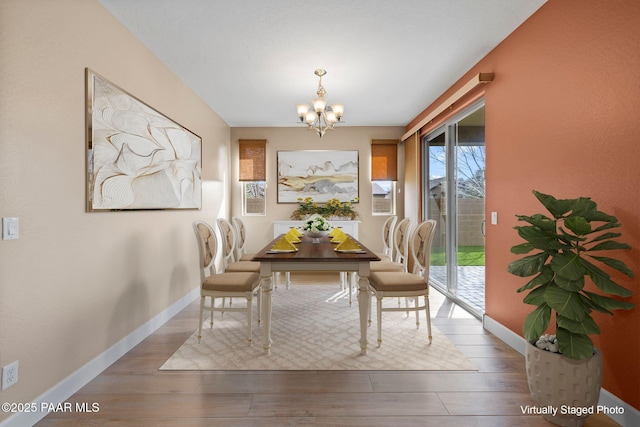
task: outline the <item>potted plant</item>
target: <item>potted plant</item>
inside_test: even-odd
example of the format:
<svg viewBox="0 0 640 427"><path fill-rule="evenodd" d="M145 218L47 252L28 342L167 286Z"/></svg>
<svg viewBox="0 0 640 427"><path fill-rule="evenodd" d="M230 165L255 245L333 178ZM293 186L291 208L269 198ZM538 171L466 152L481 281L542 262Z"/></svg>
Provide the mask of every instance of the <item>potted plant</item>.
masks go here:
<svg viewBox="0 0 640 427"><path fill-rule="evenodd" d="M358 217L358 212L354 210L352 205L356 200L342 202L336 198L330 199L323 204L319 204L310 197L306 197L305 199L299 198L298 199L299 208L291 213L291 219L296 220L300 220L305 219L312 215L316 214L328 219L341 219L352 220Z"/></svg>
<svg viewBox="0 0 640 427"><path fill-rule="evenodd" d="M514 227L525 242L512 247L510 252L521 255L537 251L510 263L507 270L516 276L532 278L516 292L528 292L523 301L536 307L525 319L523 330L527 342L526 359L530 390L536 403L551 410L544 416L547 420L560 425L582 425L588 414L564 414L581 401L580 406L593 409L598 400L601 382L601 356L588 335L601 333L591 313L595 311L611 315L613 310L633 308L634 304L607 296L628 297L631 291L617 284L605 270L609 268L632 278L634 273L620 260L601 254L606 251L630 249L629 245L616 241L621 234L610 230L622 226L616 217L599 211L595 202L585 196L575 199L558 199L534 190L533 193L550 214L517 215L518 220L529 224ZM555 334L551 339L559 352L555 354L537 347L546 347L544 340L537 342L551 324L552 314ZM568 377L575 377L580 384L565 384ZM561 375L569 367L578 375ZM569 395L573 388L583 400ZM596 390L587 390L589 384Z"/></svg>

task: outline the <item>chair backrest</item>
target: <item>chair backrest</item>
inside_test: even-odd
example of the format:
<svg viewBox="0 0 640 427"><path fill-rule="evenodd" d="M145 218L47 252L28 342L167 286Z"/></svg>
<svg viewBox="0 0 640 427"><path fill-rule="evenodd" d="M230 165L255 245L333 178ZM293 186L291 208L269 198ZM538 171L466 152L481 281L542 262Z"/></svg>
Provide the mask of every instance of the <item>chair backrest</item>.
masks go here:
<svg viewBox="0 0 640 427"><path fill-rule="evenodd" d="M235 260L236 245L234 229L231 223L227 220L222 218L218 218L217 223L219 230L221 238L222 255L223 265L223 269L227 269L226 268L230 262L234 262Z"/></svg>
<svg viewBox="0 0 640 427"><path fill-rule="evenodd" d="M408 253L408 243L410 231L410 218L404 218L398 222L394 232L393 246L394 248L394 261L403 265L406 272L409 258Z"/></svg>
<svg viewBox="0 0 640 427"><path fill-rule="evenodd" d="M195 232L199 250L199 263L201 279L202 284L208 276L216 274L215 265L215 260L217 252L217 240L213 228L208 224L202 221L193 221L193 227Z"/></svg>
<svg viewBox="0 0 640 427"><path fill-rule="evenodd" d="M393 235L395 227L397 220L397 216L393 215L388 218L383 225L382 230L383 252L384 254L389 256L389 258L393 260Z"/></svg>
<svg viewBox="0 0 640 427"><path fill-rule="evenodd" d="M428 282L429 274L430 259L432 244L435 233L436 221L431 219L424 221L418 225L411 235L411 241L409 249L413 262L413 273L423 275Z"/></svg>
<svg viewBox="0 0 640 427"><path fill-rule="evenodd" d="M236 248L237 260L240 260L245 253L246 233L246 229L242 220L238 217L232 217L232 222L235 228L236 236Z"/></svg>

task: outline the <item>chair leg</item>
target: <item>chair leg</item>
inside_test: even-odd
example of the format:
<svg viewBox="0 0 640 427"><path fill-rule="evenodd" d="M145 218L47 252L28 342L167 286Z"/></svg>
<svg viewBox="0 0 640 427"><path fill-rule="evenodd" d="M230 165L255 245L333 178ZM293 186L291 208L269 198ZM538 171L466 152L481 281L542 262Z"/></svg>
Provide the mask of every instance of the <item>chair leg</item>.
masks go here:
<svg viewBox="0 0 640 427"><path fill-rule="evenodd" d="M214 311L215 299L214 297L210 297L210 327L213 328L214 320ZM224 303L224 298L223 300L223 305Z"/></svg>
<svg viewBox="0 0 640 427"><path fill-rule="evenodd" d="M248 345L251 346L252 342L252 303L253 291L251 291L247 293L247 308L248 336Z"/></svg>
<svg viewBox="0 0 640 427"><path fill-rule="evenodd" d="M419 304L419 298L417 297L413 298L412 298L415 303L415 307L416 325L416 329L419 329L420 324L419 319L419 308L418 310Z"/></svg>
<svg viewBox="0 0 640 427"><path fill-rule="evenodd" d="M286 272L285 275L285 283L286 289L289 289L290 279L290 272Z"/></svg>
<svg viewBox="0 0 640 427"><path fill-rule="evenodd" d="M198 343L200 343L202 336L202 332L203 314L204 308L205 296L201 294L200 309L199 319L198 336Z"/></svg>
<svg viewBox="0 0 640 427"><path fill-rule="evenodd" d="M427 318L427 322L428 334L429 342L431 345L432 341L431 318L430 315L429 297L430 296L426 295L424 296L425 302L426 310L425 310Z"/></svg>
<svg viewBox="0 0 640 427"><path fill-rule="evenodd" d="M381 318L382 314L382 296L380 295L376 295L377 297L377 318L378 332L377 347L381 347L382 340L381 336L382 320Z"/></svg>

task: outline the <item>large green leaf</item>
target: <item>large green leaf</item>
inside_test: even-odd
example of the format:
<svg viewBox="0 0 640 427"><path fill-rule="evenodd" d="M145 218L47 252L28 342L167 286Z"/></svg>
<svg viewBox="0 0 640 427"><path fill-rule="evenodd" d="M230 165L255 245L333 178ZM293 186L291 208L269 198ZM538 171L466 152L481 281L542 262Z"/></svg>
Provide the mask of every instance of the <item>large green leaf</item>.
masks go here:
<svg viewBox="0 0 640 427"><path fill-rule="evenodd" d="M586 359L592 357L594 350L592 341L586 334L574 333L563 328L558 328L556 332L559 348L563 355L569 358L579 360Z"/></svg>
<svg viewBox="0 0 640 427"><path fill-rule="evenodd" d="M518 231L519 236L526 241L532 244L541 249L546 250L550 247L549 244L555 240L555 235L551 235L537 227L533 226L517 226L513 227Z"/></svg>
<svg viewBox="0 0 640 427"><path fill-rule="evenodd" d="M612 215L610 215L600 211L597 211L591 215L587 217L587 220L592 221L605 222L613 224L617 224L617 226L621 226L618 222L618 218Z"/></svg>
<svg viewBox="0 0 640 427"><path fill-rule="evenodd" d="M555 276L555 283L561 288L568 291L573 292L577 292L583 289L585 283L584 276L580 276L577 280L570 280L565 278L561 276Z"/></svg>
<svg viewBox="0 0 640 427"><path fill-rule="evenodd" d="M621 227L621 224L616 222L617 223L606 223L594 229L593 228L593 232L597 232L609 229Z"/></svg>
<svg viewBox="0 0 640 427"><path fill-rule="evenodd" d="M524 303L532 305L539 306L545 303L543 296L546 289L548 285L542 285L537 288L532 290L523 300Z"/></svg>
<svg viewBox="0 0 640 427"><path fill-rule="evenodd" d="M544 215L540 214L535 214L531 216L516 215L519 221L524 221L529 223L543 230L555 233L556 227L556 221Z"/></svg>
<svg viewBox="0 0 640 427"><path fill-rule="evenodd" d="M611 232L609 233L605 233L600 235L596 237L587 243L593 243L599 241L620 237L623 234L619 233L615 233Z"/></svg>
<svg viewBox="0 0 640 427"><path fill-rule="evenodd" d="M533 193L536 197L547 209L555 218L561 218L565 213L569 212L572 208L570 200L559 200L552 196L541 193L533 189Z"/></svg>
<svg viewBox="0 0 640 427"><path fill-rule="evenodd" d="M582 321L578 322L574 321L563 316L557 316L556 320L558 327L563 328L575 333L586 334L600 334L600 329L591 316L587 315Z"/></svg>
<svg viewBox="0 0 640 427"><path fill-rule="evenodd" d="M592 231L591 224L582 217L580 216L572 216L565 219L564 225L576 235L581 236L588 234Z"/></svg>
<svg viewBox="0 0 640 427"><path fill-rule="evenodd" d="M595 216L597 212L597 204L587 197L581 197L579 198L570 200L571 204L571 210L572 212L570 216L577 216L585 218L591 218Z"/></svg>
<svg viewBox="0 0 640 427"><path fill-rule="evenodd" d="M529 341L536 341L546 330L549 324L551 313L551 308L545 304L543 304L530 313L525 320L523 327L523 331L525 338Z"/></svg>
<svg viewBox="0 0 640 427"><path fill-rule="evenodd" d="M531 289L537 286L549 283L554 277L554 274L549 265L544 265L539 275L538 275L532 279L523 286L517 290L518 293L522 292L528 289Z"/></svg>
<svg viewBox="0 0 640 427"><path fill-rule="evenodd" d="M591 311L595 310L602 313L610 315L613 315L614 313L601 306L596 303L591 299L585 295L581 293L580 298L584 305Z"/></svg>
<svg viewBox="0 0 640 427"><path fill-rule="evenodd" d="M554 310L561 315L575 321L580 321L585 318L586 313L585 308L577 292L570 292L556 286L548 286L544 294L544 301Z"/></svg>
<svg viewBox="0 0 640 427"><path fill-rule="evenodd" d="M624 262L619 260L608 257L603 257L599 256L587 255L592 258L597 260L621 272L629 277L634 277L634 273L628 268Z"/></svg>
<svg viewBox="0 0 640 427"><path fill-rule="evenodd" d="M550 263L551 267L556 274L570 280L577 280L584 275L586 271L585 268L581 262L579 255L571 252L566 253L560 253L554 254Z"/></svg>
<svg viewBox="0 0 640 427"><path fill-rule="evenodd" d="M581 262L585 267L589 276L596 286L605 293L612 294L617 296L626 297L630 296L632 292L612 281L609 275L587 260L583 258Z"/></svg>
<svg viewBox="0 0 640 427"><path fill-rule="evenodd" d="M631 247L627 244L611 240L609 241L602 242L590 248L589 251L609 250L626 249L630 249Z"/></svg>
<svg viewBox="0 0 640 427"><path fill-rule="evenodd" d="M534 255L528 256L512 262L508 266L507 271L512 274L522 277L526 277L531 276L541 271L543 266L549 255L545 253L540 253Z"/></svg>
<svg viewBox="0 0 640 427"><path fill-rule="evenodd" d="M602 311L612 314L608 310L617 310L619 309L628 310L636 306L635 304L624 301L622 301L612 298L594 293L588 291L584 291L584 294L590 299L591 303L596 305L603 310L597 310Z"/></svg>
<svg viewBox="0 0 640 427"><path fill-rule="evenodd" d="M511 253L518 254L525 254L536 248L537 247L533 244L529 243L525 243L517 245L516 245L511 248Z"/></svg>

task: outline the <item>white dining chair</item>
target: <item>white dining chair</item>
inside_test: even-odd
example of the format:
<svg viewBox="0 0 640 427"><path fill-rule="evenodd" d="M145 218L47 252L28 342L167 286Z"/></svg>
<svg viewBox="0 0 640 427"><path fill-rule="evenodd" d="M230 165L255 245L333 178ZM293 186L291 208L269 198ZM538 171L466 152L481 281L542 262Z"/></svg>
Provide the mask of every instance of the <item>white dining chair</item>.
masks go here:
<svg viewBox="0 0 640 427"><path fill-rule="evenodd" d="M369 289L377 301L378 348L382 343L382 313L390 311L414 311L416 315L416 327L419 328L419 310L425 310L427 319L429 344L432 342L431 322L429 306L429 275L430 255L436 223L434 220L426 220L418 225L409 238L409 252L413 265L412 272L394 272L388 271L372 272L369 278ZM382 307L383 299L388 297L396 297L408 299L415 302L414 306L400 307ZM420 305L419 298L424 297L424 305Z"/></svg>
<svg viewBox="0 0 640 427"><path fill-rule="evenodd" d="M258 325L261 319L261 298L259 273L253 272L217 272L215 265L218 246L217 238L213 229L210 225L202 221L194 221L193 226L199 247L200 287L200 310L198 332L198 344L201 340L204 309L210 310L210 325L213 329L215 312L246 312L247 316L248 340L249 346L252 342L252 303L254 294L257 294ZM246 298L246 306L225 307L224 298ZM223 298L223 303L217 307L215 303L215 298ZM210 298L210 305L206 304L206 298Z"/></svg>

